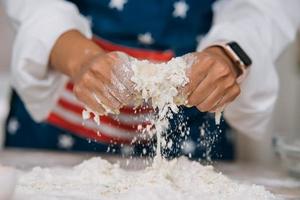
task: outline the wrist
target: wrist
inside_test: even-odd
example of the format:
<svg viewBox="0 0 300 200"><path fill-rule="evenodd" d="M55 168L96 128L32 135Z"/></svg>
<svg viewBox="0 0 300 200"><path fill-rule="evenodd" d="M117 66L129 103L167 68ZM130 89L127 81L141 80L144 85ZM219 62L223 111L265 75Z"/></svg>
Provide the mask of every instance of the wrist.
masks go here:
<svg viewBox="0 0 300 200"><path fill-rule="evenodd" d="M68 76L72 79L75 79L81 71L84 64L91 58L97 54L101 54L105 52L97 45L95 43L84 36L80 32L72 30L61 35L56 42L54 46L50 55L50 66L56 70L61 72Z"/></svg>

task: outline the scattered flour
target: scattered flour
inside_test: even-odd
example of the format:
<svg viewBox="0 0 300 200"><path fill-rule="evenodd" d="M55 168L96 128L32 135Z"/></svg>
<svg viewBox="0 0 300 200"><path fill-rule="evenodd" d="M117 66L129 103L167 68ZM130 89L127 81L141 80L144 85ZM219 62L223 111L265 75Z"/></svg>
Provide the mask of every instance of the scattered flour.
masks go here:
<svg viewBox="0 0 300 200"><path fill-rule="evenodd" d="M136 102L143 102L150 103L157 111L157 116L150 120L154 126L157 139L156 159L160 159L161 151L161 144L168 144L163 140L162 135L165 132L169 125L169 118L171 118L174 113L179 113L178 105L187 105L187 97L181 92L184 87L189 81L189 80L186 74L188 70L195 60L191 55L188 57L177 57L170 60L169 62L156 64L150 62L146 60L132 60L130 64L133 71L133 75L131 80L135 85L135 89L139 95L137 97ZM223 108L215 113L215 122L219 126ZM182 126L185 126L184 122L182 122Z"/></svg>
<svg viewBox="0 0 300 200"><path fill-rule="evenodd" d="M179 89L189 82L185 74L187 68L190 64L184 59L179 57L173 59L167 63L153 64L147 61L143 61L133 60L131 64L134 74L131 80L135 83L135 88L141 96L137 97L136 102L140 102L144 101L151 104L159 113L152 119L157 137L157 154L152 165L142 170L135 171L122 169L118 164L112 164L107 161L100 158L93 158L81 164L70 169L56 168L44 168L36 167L31 171L20 176L16 191L16 196L27 197L32 200L39 199L81 199L114 200L133 200L137 199L150 200L192 200L200 198L206 200L253 200L273 200L277 199L274 195L267 191L262 186L241 184L234 181L219 173L215 172L211 166L203 166L199 163L190 161L184 157L170 161L167 161L161 158L161 142L168 146L173 146L163 141L161 135L169 127L168 119L173 113L177 113L178 109L177 105L182 105L186 104L186 98L180 94ZM83 112L83 118L88 119L92 110L87 110ZM220 117L220 113L216 113L216 121L218 124ZM94 120L99 124L99 117Z"/></svg>
<svg viewBox="0 0 300 200"><path fill-rule="evenodd" d="M215 122L218 126L220 124L222 113L222 111L216 111L215 114Z"/></svg>
<svg viewBox="0 0 300 200"><path fill-rule="evenodd" d="M144 60L131 59L126 65L129 65L133 71L133 75L131 79L135 84L135 90L138 92L136 98L135 103L137 106L142 104L143 102L152 103L151 105L158 110L159 121L164 121L165 127L168 123L165 120L170 110L174 113L178 113L178 105L187 105L187 100L185 95L179 92L189 81L186 75L187 69L193 64L194 58L190 56L188 59L183 57L177 57L170 60L171 61L157 64ZM82 116L84 120L89 119L92 113L93 113L95 122L100 126L100 115L94 112L91 109L87 108L82 111ZM106 114L113 113L120 113L117 111L113 111L99 100L100 99L93 93L95 100L106 110ZM215 113L215 122L219 126L222 113L220 110ZM158 129L163 127L156 127Z"/></svg>
<svg viewBox="0 0 300 200"><path fill-rule="evenodd" d="M185 158L181 158L170 161L162 161L144 169L136 171L122 169L118 164L110 164L109 162L98 157L85 161L79 165L70 169L58 168L44 168L36 167L31 171L20 176L15 195L25 197L32 200L46 200L59 199L64 200L68 199L93 200L141 200L193 200L197 199L210 200L275 200L277 198L261 186L241 184L236 182L217 172L210 166L203 166L197 162L190 161Z"/></svg>
<svg viewBox="0 0 300 200"><path fill-rule="evenodd" d="M100 115L97 113L93 111L89 108L85 107L87 108L83 109L82 114L82 118L83 120L87 120L90 119L92 113L94 115L94 119L93 117L95 123L99 126L100 124Z"/></svg>

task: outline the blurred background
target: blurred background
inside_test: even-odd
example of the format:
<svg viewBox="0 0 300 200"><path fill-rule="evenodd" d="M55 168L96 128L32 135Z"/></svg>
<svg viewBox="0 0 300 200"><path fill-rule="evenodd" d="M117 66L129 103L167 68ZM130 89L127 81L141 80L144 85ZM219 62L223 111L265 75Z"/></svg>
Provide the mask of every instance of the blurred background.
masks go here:
<svg viewBox="0 0 300 200"><path fill-rule="evenodd" d="M276 156L278 139L285 138L300 138L300 108L297 103L300 102L300 73L299 60L300 54L299 50L300 44L298 36L298 40L288 47L277 62L277 66L280 79L280 93L272 121L270 124L268 131L265 136L261 141L253 141L245 136L237 133L236 133L238 153L238 158L242 160L254 160L263 163L275 163L279 156ZM9 90L10 81L9 76L10 55L14 34L13 28L5 16L3 11L0 5L0 45L1 43L0 52L0 148L3 147L4 132L3 127L7 112L8 112Z"/></svg>
<svg viewBox="0 0 300 200"><path fill-rule="evenodd" d="M9 106L8 108L9 87L10 83L9 76L9 67L10 61L11 51L14 35L13 29L11 25L8 21L3 10L0 4L0 42L1 46L0 51L0 147L2 147L4 136L4 132L3 128L5 118L8 111Z"/></svg>

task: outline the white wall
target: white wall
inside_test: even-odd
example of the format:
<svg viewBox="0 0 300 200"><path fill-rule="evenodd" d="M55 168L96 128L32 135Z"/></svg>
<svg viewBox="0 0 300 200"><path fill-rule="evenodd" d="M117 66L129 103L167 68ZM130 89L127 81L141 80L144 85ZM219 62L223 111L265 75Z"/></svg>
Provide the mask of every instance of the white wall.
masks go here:
<svg viewBox="0 0 300 200"><path fill-rule="evenodd" d="M275 156L274 147L272 144L272 140L275 136L291 138L296 138L300 139L300 69L299 63L300 51L299 53L300 42L298 36L298 40L289 46L286 50L280 57L276 63L280 81L280 88L279 97L274 112L273 118L271 121L270 126L263 140L259 141L254 141L243 135L237 135L238 141L238 157L243 160L253 160L268 164L272 164L278 162L278 156Z"/></svg>
<svg viewBox="0 0 300 200"><path fill-rule="evenodd" d="M278 69L281 80L280 97L277 102L273 124L274 132L275 135L286 137L296 137L300 140L300 77L300 63L299 65L300 57L300 37L298 37L298 40L293 44L288 49L281 57L278 63Z"/></svg>
<svg viewBox="0 0 300 200"><path fill-rule="evenodd" d="M12 28L8 22L7 18L6 18L0 3L0 147L1 149L3 138L3 123L5 119L6 114L8 110L8 100L7 100L9 89L9 71L10 55L14 34Z"/></svg>
<svg viewBox="0 0 300 200"><path fill-rule="evenodd" d="M0 50L0 72L2 73L8 71L8 68L10 60L11 45L12 43L14 33L13 32L11 25L8 21L6 17L0 2L0 45L1 43Z"/></svg>

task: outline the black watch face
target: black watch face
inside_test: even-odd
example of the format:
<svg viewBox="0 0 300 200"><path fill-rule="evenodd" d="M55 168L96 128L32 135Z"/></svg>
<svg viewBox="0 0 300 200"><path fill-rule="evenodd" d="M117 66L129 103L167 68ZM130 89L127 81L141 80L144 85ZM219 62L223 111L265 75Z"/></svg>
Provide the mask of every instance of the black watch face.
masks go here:
<svg viewBox="0 0 300 200"><path fill-rule="evenodd" d="M252 64L252 60L250 58L240 46L235 42L231 42L227 44L230 46L230 47L236 54L241 60L245 65L246 66L250 66Z"/></svg>

